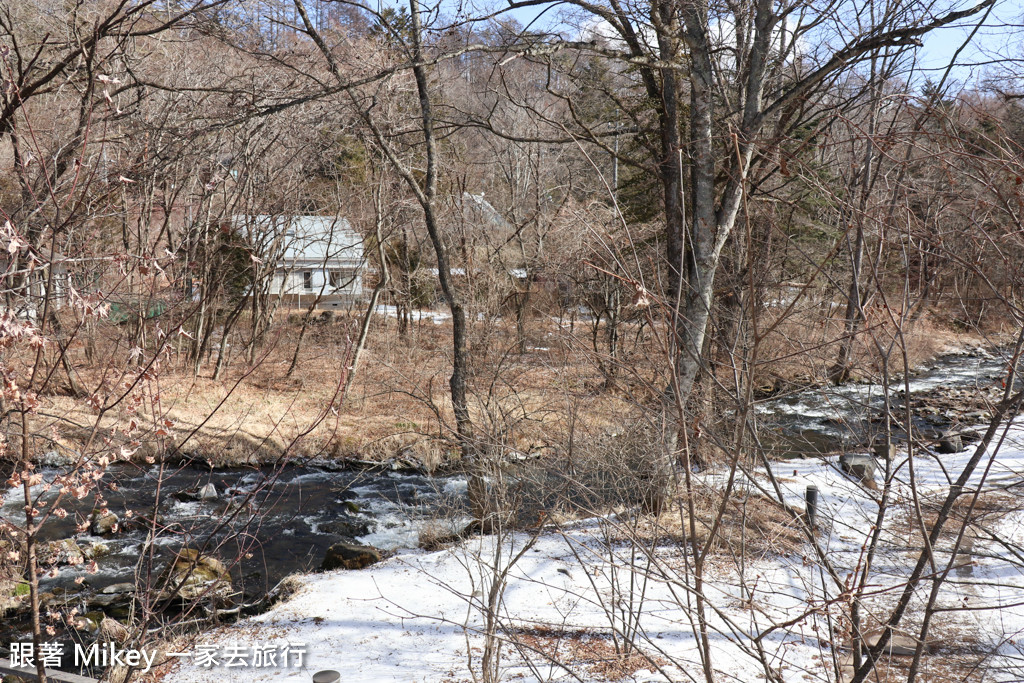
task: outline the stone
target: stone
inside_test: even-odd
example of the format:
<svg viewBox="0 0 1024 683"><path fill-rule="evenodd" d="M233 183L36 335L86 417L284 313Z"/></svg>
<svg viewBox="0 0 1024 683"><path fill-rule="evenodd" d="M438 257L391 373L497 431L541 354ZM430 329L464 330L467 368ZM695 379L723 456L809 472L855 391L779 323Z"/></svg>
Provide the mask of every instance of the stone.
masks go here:
<svg viewBox="0 0 1024 683"><path fill-rule="evenodd" d="M974 561L973 557L975 538L972 536L964 536L960 543L954 558L953 570L957 576L966 577L971 577L974 573Z"/></svg>
<svg viewBox="0 0 1024 683"><path fill-rule="evenodd" d="M210 501L219 499L219 495L215 485L211 483L207 483L201 487L178 491L172 494L174 498L182 502L197 501Z"/></svg>
<svg viewBox="0 0 1024 683"><path fill-rule="evenodd" d="M844 454L840 456L840 466L843 472L853 477L866 484L874 482L877 469L877 463L872 456L865 454Z"/></svg>
<svg viewBox="0 0 1024 683"><path fill-rule="evenodd" d="M123 582L115 584L105 587L95 594L89 597L88 602L91 607L110 608L116 605L125 605L130 604L136 591L136 586L132 583Z"/></svg>
<svg viewBox="0 0 1024 683"><path fill-rule="evenodd" d="M42 564L54 566L77 565L82 563L85 558L82 550L72 538L42 544L37 548L38 557Z"/></svg>
<svg viewBox="0 0 1024 683"><path fill-rule="evenodd" d="M72 621L72 626L77 630L90 635L96 635L99 631L101 621L104 617L103 612L90 612L83 615L76 616Z"/></svg>
<svg viewBox="0 0 1024 683"><path fill-rule="evenodd" d="M94 542L82 547L82 551L85 559L92 560L108 555L110 552L110 548L106 543L100 542Z"/></svg>
<svg viewBox="0 0 1024 683"><path fill-rule="evenodd" d="M380 551L373 547L347 543L337 543L328 548L320 570L327 571L338 569L354 570L363 568L380 561L382 557Z"/></svg>
<svg viewBox="0 0 1024 683"><path fill-rule="evenodd" d="M968 445L976 443L980 441L982 437L980 433L974 430L966 430L959 432L963 444Z"/></svg>
<svg viewBox="0 0 1024 683"><path fill-rule="evenodd" d="M893 633L881 653L896 656L914 656L919 641L915 638L907 635ZM869 634L866 638L868 647L875 647L879 640L881 634ZM924 653L930 653L935 651L935 643L926 640L924 649Z"/></svg>
<svg viewBox="0 0 1024 683"><path fill-rule="evenodd" d="M338 519L320 524L317 529L322 533L352 538L359 536L363 536L369 534L369 527L367 523L359 521L343 519Z"/></svg>
<svg viewBox="0 0 1024 683"><path fill-rule="evenodd" d="M186 548L180 551L162 575L160 583L163 587L160 593L161 599L176 598L184 602L211 601L218 606L231 605L235 595L230 574L224 564L215 558L201 554L198 550Z"/></svg>
<svg viewBox="0 0 1024 683"><path fill-rule="evenodd" d="M50 450L41 457L40 462L49 467L65 467L70 465L74 465L78 458L78 454L72 451L66 450Z"/></svg>
<svg viewBox="0 0 1024 683"><path fill-rule="evenodd" d="M93 512L91 520L91 532L95 535L102 536L115 534L119 528L119 519L115 513L98 510Z"/></svg>
<svg viewBox="0 0 1024 683"><path fill-rule="evenodd" d="M947 435L939 439L935 449L937 453L944 454L950 454L957 453L963 450L964 446L961 437L958 435Z"/></svg>
<svg viewBox="0 0 1024 683"><path fill-rule="evenodd" d="M6 612L11 611L19 610L24 607L28 599L30 588L28 582L14 578L0 578L0 617L4 616Z"/></svg>
<svg viewBox="0 0 1024 683"><path fill-rule="evenodd" d="M962 539L957 549L957 554L962 555L971 556L974 551L974 537L965 535Z"/></svg>
<svg viewBox="0 0 1024 683"><path fill-rule="evenodd" d="M896 457L897 449L896 445L891 442L887 445L884 439L876 440L872 445L872 450L875 456L875 457L887 460L891 460Z"/></svg>

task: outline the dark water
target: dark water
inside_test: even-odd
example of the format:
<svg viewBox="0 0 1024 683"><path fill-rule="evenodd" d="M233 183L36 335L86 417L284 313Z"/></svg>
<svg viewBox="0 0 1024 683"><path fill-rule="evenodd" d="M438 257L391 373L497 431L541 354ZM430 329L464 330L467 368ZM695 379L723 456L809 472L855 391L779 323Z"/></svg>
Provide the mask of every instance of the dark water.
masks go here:
<svg viewBox="0 0 1024 683"><path fill-rule="evenodd" d="M42 592L61 588L78 590L75 579L83 576L89 589L98 590L115 583L144 581L148 563L154 565L154 577L182 547L197 548L230 564L235 587L244 591L244 601L255 600L291 572L317 570L328 547L338 541L359 542L385 549L416 546L421 528L465 524L462 501L466 483L460 478L433 478L411 473L352 471L334 472L308 467L214 470L192 467L166 468L119 465L109 468L100 485L108 509L122 520L118 534L102 537L76 533L76 524L88 519L95 503L91 498L75 503L61 503L73 513L63 520L50 518L42 534L43 541L73 538L82 547L101 543L107 551L97 559L99 571L89 575L82 565L62 567L56 577L43 579ZM8 491L0 514L13 522L23 521L19 491ZM212 483L219 493L216 500L182 500L174 494L195 490ZM52 479L57 470L43 469L44 479ZM53 500L54 493L45 493L42 500ZM154 513L157 533L152 534Z"/></svg>
<svg viewBox="0 0 1024 683"><path fill-rule="evenodd" d="M110 468L100 487L108 508L120 517L122 529L113 536L99 537L76 532L76 524L88 520L95 503L93 499L63 504L73 513L63 520L51 518L44 527L43 540L74 538L81 548L101 543L106 552L97 558L98 572L89 575L84 566L66 566L40 584L44 592L65 592L66 606L89 610L89 596L111 584L130 583L141 587L153 581L181 548L196 548L227 563L243 603L257 602L287 574L318 569L327 548L337 541L354 541L387 550L416 546L425 527L436 535L461 529L469 521L465 504L466 481L461 477L430 477L416 473L385 471L335 471L309 466L268 467L212 470L207 466L157 467L120 464ZM808 388L758 403L757 413L763 436L779 457L800 457L868 443L878 431L884 396L880 385L850 383L842 386ZM911 393L952 388L989 389L1006 377L1006 360L979 352L942 357L910 378ZM19 491L5 491L0 520L23 521ZM949 428L950 419L930 417L914 425L924 433ZM195 500L179 494L196 490L213 483L218 493L216 500ZM24 628L25 624L9 618L0 624L0 640ZM43 479L52 480L58 469L42 468ZM904 387L902 380L891 385L894 394ZM53 500L54 492L42 494L44 500ZM84 578L84 588L75 582Z"/></svg>

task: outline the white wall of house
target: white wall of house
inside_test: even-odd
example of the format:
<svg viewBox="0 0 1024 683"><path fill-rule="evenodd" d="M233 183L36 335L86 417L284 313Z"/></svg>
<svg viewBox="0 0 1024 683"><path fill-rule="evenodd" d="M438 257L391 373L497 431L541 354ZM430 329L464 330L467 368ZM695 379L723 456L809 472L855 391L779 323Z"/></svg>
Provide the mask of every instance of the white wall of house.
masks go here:
<svg viewBox="0 0 1024 683"><path fill-rule="evenodd" d="M364 254L363 238L340 216L236 216L242 234L247 235L264 251L264 255L277 265L270 284L272 295L279 296L282 306L306 307L319 297L319 306L340 307L363 299L363 276L367 266Z"/></svg>
<svg viewBox="0 0 1024 683"><path fill-rule="evenodd" d="M344 268L325 268L321 265L317 267L295 266L291 269L281 269L274 274L272 293L286 296L293 301L295 297L314 297L320 294L323 306L331 305L342 300L349 302L360 299L363 292L362 272Z"/></svg>

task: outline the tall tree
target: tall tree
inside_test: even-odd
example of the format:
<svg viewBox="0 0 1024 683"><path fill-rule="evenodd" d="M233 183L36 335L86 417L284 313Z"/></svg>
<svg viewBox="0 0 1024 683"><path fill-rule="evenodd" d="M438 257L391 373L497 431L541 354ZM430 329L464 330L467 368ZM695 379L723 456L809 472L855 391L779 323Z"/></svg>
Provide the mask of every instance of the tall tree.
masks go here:
<svg viewBox="0 0 1024 683"><path fill-rule="evenodd" d="M571 0L570 4L587 14L590 30L606 40L595 40L593 49L602 56L631 66L655 116L650 163L661 194L668 279L664 294L676 336L671 392L684 409L704 360L704 347L721 254L735 227L744 196L756 182L758 173L777 164L776 148L812 113L821 117L824 103L813 97L880 51L920 46L920 37L938 28L983 14L996 0L990 0L962 9L898 1L890 4L829 2L823 6L803 1L745 0L741 2L658 0L632 5ZM519 10L543 4L542 0L519 0L511 5ZM607 135L593 139L608 151ZM576 127L583 137L594 131Z"/></svg>

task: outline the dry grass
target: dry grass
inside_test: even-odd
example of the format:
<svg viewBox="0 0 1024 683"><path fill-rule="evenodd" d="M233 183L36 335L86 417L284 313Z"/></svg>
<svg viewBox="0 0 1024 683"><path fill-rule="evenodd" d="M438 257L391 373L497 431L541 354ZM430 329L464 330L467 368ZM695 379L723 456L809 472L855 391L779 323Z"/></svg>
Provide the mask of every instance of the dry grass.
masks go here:
<svg viewBox="0 0 1024 683"><path fill-rule="evenodd" d="M986 525L991 521L995 521L1009 513L1021 509L1020 501L1014 496L1006 492L992 491L980 494L975 502L972 495L963 495L955 500L948 519L943 528L940 538L952 542L959 534L961 528L966 526L967 532L965 539L972 539L975 535L970 529ZM945 498L945 495L922 498L920 520L909 501L905 501L893 519L895 533L901 538L921 539L921 520L928 532L934 527Z"/></svg>
<svg viewBox="0 0 1024 683"><path fill-rule="evenodd" d="M727 556L764 557L795 554L799 552L806 538L798 522L776 502L757 493L735 492L727 499L719 489L702 487L693 495L697 543L702 546L706 545L716 521L721 517L710 548L712 555ZM659 544L692 544L690 517L684 493L676 493L671 505L659 515L641 515L628 522L616 525L614 533L617 540L635 542L647 547Z"/></svg>
<svg viewBox="0 0 1024 683"><path fill-rule="evenodd" d="M541 658L545 662L556 662L589 681L619 681L633 676L640 671L667 665L667 661L659 657L646 655L635 649L628 653L617 651L614 640L609 636L586 629L563 629L545 626L510 630L506 635L526 656L535 659Z"/></svg>
<svg viewBox="0 0 1024 683"><path fill-rule="evenodd" d="M959 620L940 617L933 618L925 651L922 657L916 680L926 683L951 683L983 680L987 678L985 665L991 654L991 646L986 644L976 627ZM894 683L906 680L913 660L913 656L892 654L881 656L868 680L883 683ZM852 669L852 653L845 652L839 657L845 680L850 680ZM872 642L873 636L869 635L868 640Z"/></svg>
<svg viewBox="0 0 1024 683"><path fill-rule="evenodd" d="M279 323L273 338L255 368L247 368L241 358L232 358L219 381L209 378L214 364L204 365L197 377L191 373L183 356L172 354L164 359L154 379L141 385L100 419L86 401L56 390L41 395L42 406L34 430L48 437L38 448L42 453L56 447L73 454L92 439L93 451L105 443L137 449L137 457L185 454L220 464L250 464L275 460L283 455L382 460L395 457L430 471L455 457L453 422L448 386L450 326L420 323L410 340L398 339L393 321L378 319L350 394L339 411L345 341L353 334L354 318L312 328L305 340L297 369L290 378L286 374L298 332L297 323ZM471 410L483 434L506 449L526 453L542 452L564 436L567 395L590 420L614 422L621 409L619 397L591 389L600 385L601 377L584 354L564 346L517 356L495 349L476 355ZM130 374L123 372L124 351L111 341L96 356L111 361L103 366L88 366L75 346L70 353L79 383L102 398L117 398ZM553 323L535 331L541 336L558 328ZM53 386L62 384L55 372Z"/></svg>
<svg viewBox="0 0 1024 683"><path fill-rule="evenodd" d="M205 363L196 377L179 349L189 340L176 338L153 378L137 387L99 420L83 399L75 399L60 391L44 392L34 431L45 436L36 449L78 451L83 443L115 453L122 444L140 457L185 454L220 464L250 464L275 460L283 455L382 460L394 457L430 470L450 462L456 453L448 388L450 325L418 322L407 339L398 338L395 320L376 318L355 384L340 411L338 399L346 343L355 333L355 316L309 328L296 373L286 375L300 326L282 314L255 368L248 368L240 355L243 339L232 335L229 361L221 379L212 381L213 361ZM620 428L627 408L655 404L666 381L661 354L650 327L638 337L633 323L623 327L623 370L611 384L598 370L587 325L578 323L574 335L544 315L529 321L527 354L516 354L511 322L477 323L472 329L473 366L471 410L482 437L499 449L534 454L564 450L573 431ZM764 343L762 374L790 381L823 377L829 360L835 356L836 320L821 322L821 306L795 310ZM131 378L123 329L109 325L92 335L94 363L86 363L84 333L68 352L79 383L101 400L113 401L124 391L123 382ZM923 360L957 341L955 335L922 321L907 334L912 362ZM859 345L860 365L869 366L872 347L867 337ZM56 370L50 387L62 386L62 370Z"/></svg>
<svg viewBox="0 0 1024 683"><path fill-rule="evenodd" d="M839 341L844 335L841 307L832 306L832 317L822 317L828 314L828 304L809 302L795 307L764 340L758 354L760 374L764 385L775 384L821 382L827 378L829 369L835 362L839 349ZM898 337L895 327L884 311L875 311L863 334L859 335L852 349L853 359L853 378L870 379L880 377L881 370L876 343L893 350L889 360L889 373L897 373L903 371L905 350L907 364L911 369L922 365L938 355L967 346L976 346L983 342L981 336L953 329L927 316L907 326ZM769 309L769 316L761 324L765 328L775 322L771 316L773 309Z"/></svg>

